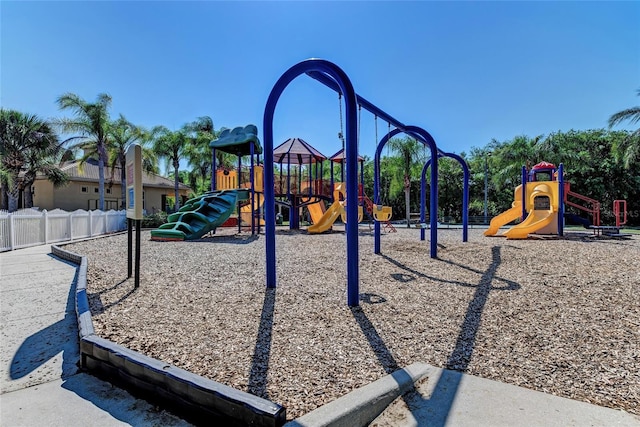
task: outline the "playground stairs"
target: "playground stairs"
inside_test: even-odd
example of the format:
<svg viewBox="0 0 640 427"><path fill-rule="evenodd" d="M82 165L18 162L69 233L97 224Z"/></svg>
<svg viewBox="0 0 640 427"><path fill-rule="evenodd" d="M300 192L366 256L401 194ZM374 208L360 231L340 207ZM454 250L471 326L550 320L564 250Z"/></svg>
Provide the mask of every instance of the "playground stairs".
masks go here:
<svg viewBox="0 0 640 427"><path fill-rule="evenodd" d="M595 236L604 236L614 238L630 238L633 234L623 233L620 232L620 227L616 226L595 226L593 225L588 227L589 229L593 230Z"/></svg>

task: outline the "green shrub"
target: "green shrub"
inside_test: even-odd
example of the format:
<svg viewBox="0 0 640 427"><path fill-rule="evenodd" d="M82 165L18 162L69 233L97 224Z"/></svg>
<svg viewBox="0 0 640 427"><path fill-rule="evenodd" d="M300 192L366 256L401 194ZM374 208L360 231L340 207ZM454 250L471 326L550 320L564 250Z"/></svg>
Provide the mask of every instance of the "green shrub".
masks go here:
<svg viewBox="0 0 640 427"><path fill-rule="evenodd" d="M146 216L142 219L141 224L141 228L157 228L161 225L167 222L167 213L161 211L154 214Z"/></svg>

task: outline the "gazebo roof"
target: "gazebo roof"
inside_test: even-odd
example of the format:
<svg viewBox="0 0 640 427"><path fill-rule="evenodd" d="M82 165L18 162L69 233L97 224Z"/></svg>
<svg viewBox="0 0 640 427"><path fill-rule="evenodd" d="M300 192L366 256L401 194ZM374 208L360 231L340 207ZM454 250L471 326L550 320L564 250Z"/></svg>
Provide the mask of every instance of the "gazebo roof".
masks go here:
<svg viewBox="0 0 640 427"><path fill-rule="evenodd" d="M340 150L329 158L330 161L337 163L342 163L346 156L345 157L344 149L340 149ZM364 162L364 158L362 156L358 155L358 162Z"/></svg>
<svg viewBox="0 0 640 427"><path fill-rule="evenodd" d="M274 163L287 163L297 165L313 163L315 161L322 161L327 159L325 156L301 138L289 138L273 150L273 159Z"/></svg>

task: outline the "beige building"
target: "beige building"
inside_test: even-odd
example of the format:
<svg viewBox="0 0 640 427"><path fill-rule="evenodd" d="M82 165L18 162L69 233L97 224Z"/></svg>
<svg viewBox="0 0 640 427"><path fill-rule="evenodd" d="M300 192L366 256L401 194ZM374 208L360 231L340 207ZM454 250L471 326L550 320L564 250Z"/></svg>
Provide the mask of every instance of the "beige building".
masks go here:
<svg viewBox="0 0 640 427"><path fill-rule="evenodd" d="M98 185L99 181L97 163L90 160L82 165L77 161L66 164L61 169L69 175L69 184L63 187L54 188L53 184L44 177L38 177L33 186L34 193L33 197L34 207L50 210L57 208L72 212L77 209L90 210L98 209L99 194ZM174 198L174 184L173 180L157 175L143 173L143 209L148 214L167 210L167 198ZM122 198L122 194L120 182L120 169L116 168L112 180L110 168L105 168L105 210L124 208L125 202ZM179 190L182 199L181 204L185 202L191 193L191 189L181 183Z"/></svg>

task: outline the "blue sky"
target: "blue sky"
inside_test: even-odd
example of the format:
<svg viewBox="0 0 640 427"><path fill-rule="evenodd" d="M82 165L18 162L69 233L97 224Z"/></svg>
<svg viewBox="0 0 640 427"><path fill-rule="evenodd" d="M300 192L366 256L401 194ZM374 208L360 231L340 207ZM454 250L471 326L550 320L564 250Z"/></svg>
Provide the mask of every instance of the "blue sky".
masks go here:
<svg viewBox="0 0 640 427"><path fill-rule="evenodd" d="M57 96L70 91L92 102L101 91L113 96L112 117L121 113L136 124L150 127L162 124L174 130L202 115L211 116L217 128L256 124L262 132L262 118L267 97L277 79L291 66L312 56L334 62L347 73L358 93L403 123L423 127L432 134L441 149L458 153L487 144L491 139L506 140L522 134L534 136L561 130L603 128L612 113L640 103L635 91L640 88L640 2L385 2L363 1L341 2L25 2L1 1L0 6L1 25L0 102L3 108L15 109L48 118L64 116L55 103ZM338 137L340 123L337 93L302 75L285 90L276 110L274 129L276 145L289 137L301 137L328 156L342 147ZM374 116L362 111L360 152L371 156L375 149ZM385 123L378 121L379 138L388 129Z"/></svg>

